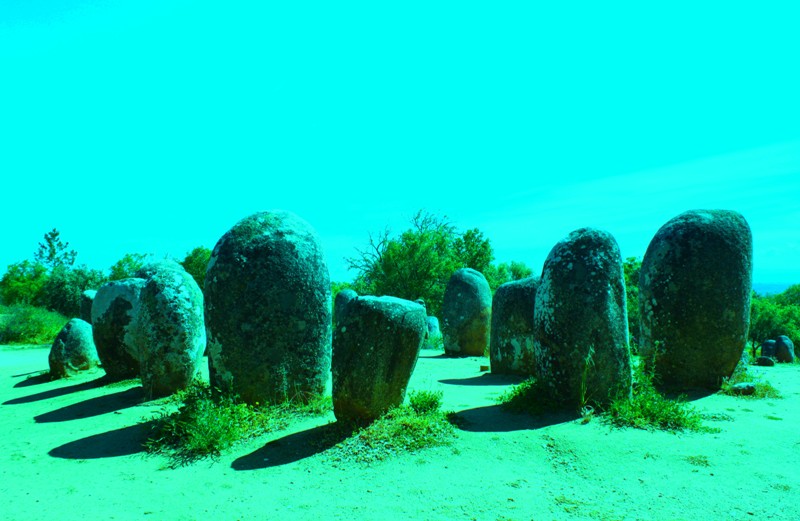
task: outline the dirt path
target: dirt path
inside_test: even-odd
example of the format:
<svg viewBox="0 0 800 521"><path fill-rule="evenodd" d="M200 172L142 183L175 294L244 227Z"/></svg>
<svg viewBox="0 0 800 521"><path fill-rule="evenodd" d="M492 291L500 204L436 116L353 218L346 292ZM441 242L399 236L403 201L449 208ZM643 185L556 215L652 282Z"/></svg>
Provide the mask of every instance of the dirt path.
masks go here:
<svg viewBox="0 0 800 521"><path fill-rule="evenodd" d="M456 410L465 420L455 444L371 465L342 465L307 441L333 417L309 421L241 446L219 459L171 470L166 459L142 454L139 444L145 428L139 423L158 410L152 403L142 403L140 386L97 386L101 372L63 381L43 382L29 376L47 368L47 349L0 349L0 423L3 427L3 449L0 455L0 518L12 520L159 519L272 519L380 519L505 520L598 519L603 520L800 519L800 406L800 366L752 369L765 375L784 395L783 399L757 401L714 395L695 401L697 408L718 418L706 424L720 429L717 433L676 434L612 429L596 419L586 425L564 418L536 419L504 413L494 401L514 380L479 372L486 359L446 359L424 350L410 385L415 389L442 389L446 408Z"/></svg>

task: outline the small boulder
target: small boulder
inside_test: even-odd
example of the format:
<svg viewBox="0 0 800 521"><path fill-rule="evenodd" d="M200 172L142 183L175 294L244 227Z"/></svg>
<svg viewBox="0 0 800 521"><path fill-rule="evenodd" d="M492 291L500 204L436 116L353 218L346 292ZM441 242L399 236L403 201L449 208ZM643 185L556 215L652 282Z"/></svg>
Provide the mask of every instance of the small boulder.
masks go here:
<svg viewBox="0 0 800 521"><path fill-rule="evenodd" d="M766 356L759 356L756 360L756 365L766 367L771 367L775 365L775 363L774 359Z"/></svg>
<svg viewBox="0 0 800 521"><path fill-rule="evenodd" d="M738 383L731 386L729 391L731 395L745 396L754 395L756 388L754 383L748 382L741 382L743 383Z"/></svg>
<svg viewBox="0 0 800 521"><path fill-rule="evenodd" d="M426 321L426 336L423 348L428 349L441 349L442 345L442 335L438 318L434 316L427 316Z"/></svg>
<svg viewBox="0 0 800 521"><path fill-rule="evenodd" d="M761 345L761 356L768 357L776 357L777 348L775 340L765 340Z"/></svg>
<svg viewBox="0 0 800 521"><path fill-rule="evenodd" d="M795 359L795 353L793 343L787 336L781 334L775 342L775 357L779 363L792 363Z"/></svg>
<svg viewBox="0 0 800 521"><path fill-rule="evenodd" d="M334 413L337 420L362 424L371 422L391 408L402 404L407 386L425 336L426 324L425 308L413 302L393 297L378 297L367 296L355 298L344 308L333 336L332 381L332 390Z"/></svg>
<svg viewBox="0 0 800 521"><path fill-rule="evenodd" d="M515 374L529 376L535 375L534 344L534 312L536 292L540 280L534 276L525 279L508 282L498 287L493 298L490 340L490 355L491 373L496 374Z"/></svg>
<svg viewBox="0 0 800 521"><path fill-rule="evenodd" d="M110 380L115 381L133 378L139 375L139 359L135 347L126 341L138 304L140 293L146 282L143 278L132 278L108 282L98 289L92 305L92 327L94 341L101 364Z"/></svg>
<svg viewBox="0 0 800 521"><path fill-rule="evenodd" d="M164 270L153 273L141 291L137 311L127 336L126 341L134 346L138 354L142 384L146 399L167 396L187 387L199 371L206 339L205 327L203 317L203 294L194 279L186 271Z"/></svg>
<svg viewBox="0 0 800 521"><path fill-rule="evenodd" d="M492 297L491 290L483 274L471 268L463 268L456 271L449 280L444 294L442 306L442 329L445 353L450 356L483 356L489 346Z"/></svg>
<svg viewBox="0 0 800 521"><path fill-rule="evenodd" d="M654 370L663 387L670 389L705 388L718 390L724 379L731 376L746 345L749 322L752 285L752 238L750 227L739 212L720 210L693 210L679 215L662 226L651 241L644 256L640 273L639 294L641 324L640 353L647 367Z"/></svg>
<svg viewBox="0 0 800 521"><path fill-rule="evenodd" d="M72 376L80 372L89 370L98 367L99 361L92 335L92 326L86 321L76 318L69 321L58 334L51 348L48 358L51 378L54 379Z"/></svg>
<svg viewBox="0 0 800 521"><path fill-rule="evenodd" d="M541 385L545 400L553 407L576 410L588 404L603 405L618 395L630 395L632 376L628 337L626 298L621 255L616 240L607 232L591 228L582 228L571 233L553 248L545 261L540 283L536 292L534 314L534 343L537 377Z"/></svg>
<svg viewBox="0 0 800 521"><path fill-rule="evenodd" d="M80 319L90 324L92 323L91 313L92 307L93 302L96 295L97 291L93 290L86 290L82 292L80 302Z"/></svg>
<svg viewBox="0 0 800 521"><path fill-rule="evenodd" d="M204 288L209 351L209 371L212 386L237 393L246 403L279 403L292 399L306 400L323 393L330 374L331 354L331 291L328 268L319 237L308 223L293 213L282 211L268 211L254 214L242 220L220 238L209 259Z"/></svg>

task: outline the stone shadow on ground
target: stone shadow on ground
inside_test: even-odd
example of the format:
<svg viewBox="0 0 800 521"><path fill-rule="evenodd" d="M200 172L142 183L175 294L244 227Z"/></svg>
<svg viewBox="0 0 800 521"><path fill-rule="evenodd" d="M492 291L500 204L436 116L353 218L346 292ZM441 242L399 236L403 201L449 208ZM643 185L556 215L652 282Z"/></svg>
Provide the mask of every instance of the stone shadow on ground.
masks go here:
<svg viewBox="0 0 800 521"><path fill-rule="evenodd" d="M106 395L95 397L48 412L34 417L35 423L61 422L96 416L125 409L142 403L144 395L142 386L138 386L129 389Z"/></svg>
<svg viewBox="0 0 800 521"><path fill-rule="evenodd" d="M474 377L451 379L446 379L438 380L440 383L452 385L474 386L491 385L502 386L519 384L525 379L523 377L508 375L502 375L487 373L482 374Z"/></svg>
<svg viewBox="0 0 800 521"><path fill-rule="evenodd" d="M264 446L249 454L236 459L231 465L234 470L241 471L255 470L286 465L321 453L333 447L352 435L352 430L335 422L334 422L291 434L269 442Z"/></svg>
<svg viewBox="0 0 800 521"><path fill-rule="evenodd" d="M65 459L95 459L127 456L139 453L144 451L143 443L154 422L150 421L90 436L64 444L47 452L51 457Z"/></svg>
<svg viewBox="0 0 800 521"><path fill-rule="evenodd" d="M492 405L463 410L453 413L454 423L458 429L470 432L508 432L522 430L535 430L557 424L569 422L580 418L579 414L571 412L545 413L534 416L524 413L514 413L504 410L501 405Z"/></svg>
<svg viewBox="0 0 800 521"><path fill-rule="evenodd" d="M12 386L15 388L19 388L43 384L52 381L49 376L49 370L39 370L10 376L13 378L19 378L25 376L26 378Z"/></svg>
<svg viewBox="0 0 800 521"><path fill-rule="evenodd" d="M424 355L421 351L418 357L419 358L432 359L452 359L453 357L447 355L442 352L437 351L433 351L433 352Z"/></svg>
<svg viewBox="0 0 800 521"><path fill-rule="evenodd" d="M100 387L108 383L105 376L102 376L93 380L61 387L6 401L1 405L9 405L31 403L37 401L64 396L72 393L95 388ZM28 385L36 385L34 384L21 385L28 381L40 377L36 377L18 383L13 387L24 387Z"/></svg>

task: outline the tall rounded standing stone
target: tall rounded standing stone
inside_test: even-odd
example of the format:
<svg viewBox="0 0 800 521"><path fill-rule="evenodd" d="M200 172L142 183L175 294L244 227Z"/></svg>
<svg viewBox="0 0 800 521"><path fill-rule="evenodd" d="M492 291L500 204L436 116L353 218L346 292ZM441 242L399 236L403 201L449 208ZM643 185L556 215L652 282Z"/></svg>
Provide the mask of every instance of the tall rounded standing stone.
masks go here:
<svg viewBox="0 0 800 521"><path fill-rule="evenodd" d="M488 284L482 273L470 268L463 268L456 271L449 280L444 294L441 312L443 321L441 325L445 354L452 356L483 356L488 347L490 338L490 325L492 306L492 295Z"/></svg>
<svg viewBox="0 0 800 521"><path fill-rule="evenodd" d="M616 240L607 232L591 228L583 228L573 232L554 246L545 261L539 287L536 292L534 315L534 346L537 376L542 386L543 398L555 407L576 408L589 404L603 405L619 394L631 394L631 373L626 302L622 260Z"/></svg>
<svg viewBox="0 0 800 521"><path fill-rule="evenodd" d="M150 399L169 395L187 387L198 373L206 343L206 334L204 320L203 294L194 279L185 271L165 270L153 273L141 290L138 307L127 336L126 341L134 346L138 355L142 384L146 398Z"/></svg>
<svg viewBox="0 0 800 521"><path fill-rule="evenodd" d="M82 292L80 302L80 319L90 324L91 324L92 320L91 312L94 299L98 291L92 290L86 290Z"/></svg>
<svg viewBox="0 0 800 521"><path fill-rule="evenodd" d="M352 299L342 311L333 336L332 389L334 413L337 420L364 424L374 420L391 408L402 404L407 386L416 363L426 332L426 309L417 303L393 297L378 297L366 296Z"/></svg>
<svg viewBox="0 0 800 521"><path fill-rule="evenodd" d="M107 283L99 288L92 304L92 327L94 341L101 364L108 378L113 381L133 378L139 375L139 360L135 347L125 340L136 312L141 291L147 281L139 278L130 278Z"/></svg>
<svg viewBox="0 0 800 521"><path fill-rule="evenodd" d="M491 372L495 374L515 374L529 376L535 375L534 342L534 314L536 293L540 280L534 276L525 279L508 282L498 287L493 297L490 342L490 358Z"/></svg>
<svg viewBox="0 0 800 521"><path fill-rule="evenodd" d="M271 211L254 214L240 221L219 240L212 253L207 270L205 286L206 318L209 348L209 367L212 386L232 390L248 403L278 403L292 398L306 399L324 392L330 370L331 302L329 274L318 236L308 223L290 212Z"/></svg>
<svg viewBox="0 0 800 521"><path fill-rule="evenodd" d="M785 363L792 363L795 359L795 352L793 342L785 335L780 335L775 342L775 356L778 362Z"/></svg>
<svg viewBox="0 0 800 521"><path fill-rule="evenodd" d="M69 321L58 334L51 348L48 358L51 378L56 379L74 375L80 372L89 370L98 366L99 362L92 335L92 326L84 320L75 318Z"/></svg>
<svg viewBox="0 0 800 521"><path fill-rule="evenodd" d="M649 244L641 266L639 289L641 324L640 352L645 363L654 369L665 388L687 388L700 387L718 389L723 379L731 376L744 350L748 335L752 273L752 235L746 220L738 212L722 210L692 210L679 215L662 226Z"/></svg>
<svg viewBox="0 0 800 521"><path fill-rule="evenodd" d="M333 315L334 313L334 324L337 324L340 316L349 302L358 297L357 292L351 289L345 289L339 292L338 292L334 300Z"/></svg>

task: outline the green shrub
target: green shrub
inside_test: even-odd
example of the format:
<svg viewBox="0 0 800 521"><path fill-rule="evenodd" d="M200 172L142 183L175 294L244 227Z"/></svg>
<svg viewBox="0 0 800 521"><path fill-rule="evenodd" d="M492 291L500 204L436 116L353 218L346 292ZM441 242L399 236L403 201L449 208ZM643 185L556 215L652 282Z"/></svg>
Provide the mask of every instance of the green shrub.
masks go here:
<svg viewBox="0 0 800 521"><path fill-rule="evenodd" d="M412 406L401 406L391 410L370 425L356 431L336 446L333 452L336 460L353 460L366 463L383 460L404 453L412 453L426 448L450 444L455 434L455 429L450 420L451 415L441 411L438 393L412 393L414 403L423 410L418 411ZM350 426L342 426L344 430Z"/></svg>
<svg viewBox="0 0 800 521"><path fill-rule="evenodd" d="M5 309L3 318L0 322L0 344L41 344L52 343L57 335L69 320L59 313L28 305L14 305Z"/></svg>
<svg viewBox="0 0 800 521"><path fill-rule="evenodd" d="M82 266L75 268L68 268L64 266L57 266L52 271L49 278L42 288L41 295L41 305L69 317L79 317L81 297L84 290L91 289L95 290L105 283L106 279L102 272Z"/></svg>
<svg viewBox="0 0 800 521"><path fill-rule="evenodd" d="M441 407L441 401L443 394L441 391L412 391L409 396L409 405L418 415L422 415L438 411Z"/></svg>
<svg viewBox="0 0 800 521"><path fill-rule="evenodd" d="M269 432L284 428L293 416L322 414L330 409L330 398L313 399L301 405L290 404L258 407L243 403L236 397L213 392L207 383L196 382L187 389L175 395L174 399L164 405L160 414L155 417L152 429L144 445L148 452L166 454L172 458L174 464L184 464L209 456L219 456L223 451L244 440ZM174 401L181 404L174 411Z"/></svg>
<svg viewBox="0 0 800 521"><path fill-rule="evenodd" d="M531 377L506 391L498 398L498 402L506 411L517 413L525 413L535 415L544 413L547 409L544 403L540 400L541 395L539 383L535 378Z"/></svg>
<svg viewBox="0 0 800 521"><path fill-rule="evenodd" d="M645 371L640 363L634 370L634 380L633 391L631 397L620 395L614 398L607 410L605 416L611 424L620 427L631 427L648 430L655 429L671 431L698 430L702 429L702 417L682 396L674 400L665 397L656 389L653 382L654 376L652 372Z"/></svg>
<svg viewBox="0 0 800 521"><path fill-rule="evenodd" d="M739 363L731 376L723 380L720 391L722 394L752 399L781 398L780 392L769 382L753 376L748 370L747 365ZM734 392L734 386L740 383L753 383L756 391L750 395L744 395Z"/></svg>

